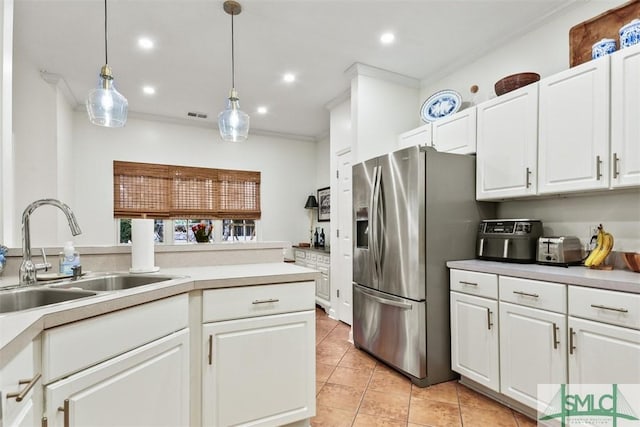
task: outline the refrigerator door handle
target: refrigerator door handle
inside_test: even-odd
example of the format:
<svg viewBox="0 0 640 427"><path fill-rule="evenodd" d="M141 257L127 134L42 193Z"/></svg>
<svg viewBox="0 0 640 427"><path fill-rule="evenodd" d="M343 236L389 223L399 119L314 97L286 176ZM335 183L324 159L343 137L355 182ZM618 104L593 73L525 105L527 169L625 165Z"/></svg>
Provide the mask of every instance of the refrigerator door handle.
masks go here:
<svg viewBox="0 0 640 427"><path fill-rule="evenodd" d="M387 305L400 308L406 310L412 310L412 305L410 304L392 300L380 297L372 294L361 288L359 290L373 300L381 304Z"/></svg>
<svg viewBox="0 0 640 427"><path fill-rule="evenodd" d="M380 236L378 234L380 218L379 212L382 172L382 166L377 166L377 172L374 179L374 197L372 209L375 213L375 217L373 227L375 239L373 243L374 251L374 262L378 281L381 280L382 273L381 266L381 259Z"/></svg>
<svg viewBox="0 0 640 427"><path fill-rule="evenodd" d="M379 166L375 166L373 172L373 189L371 195L370 205L371 219L369 228L371 239L371 251L375 273L374 282L377 285L380 278L378 266L378 259L379 257L377 252L378 248L377 239L377 225L378 219L377 204L378 182Z"/></svg>

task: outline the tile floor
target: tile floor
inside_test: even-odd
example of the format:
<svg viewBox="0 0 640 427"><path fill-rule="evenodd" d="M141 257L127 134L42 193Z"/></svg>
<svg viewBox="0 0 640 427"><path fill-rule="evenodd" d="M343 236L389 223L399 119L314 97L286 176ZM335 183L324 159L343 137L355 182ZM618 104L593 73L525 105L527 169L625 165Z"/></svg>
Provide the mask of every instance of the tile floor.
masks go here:
<svg viewBox="0 0 640 427"><path fill-rule="evenodd" d="M312 426L340 427L344 426L371 427L379 426L392 427L442 426L487 427L533 427L537 424L528 418L453 381L424 388L416 387L406 378L377 361L348 342L349 326L329 318L324 311L316 309L316 345L317 415L311 421Z"/></svg>

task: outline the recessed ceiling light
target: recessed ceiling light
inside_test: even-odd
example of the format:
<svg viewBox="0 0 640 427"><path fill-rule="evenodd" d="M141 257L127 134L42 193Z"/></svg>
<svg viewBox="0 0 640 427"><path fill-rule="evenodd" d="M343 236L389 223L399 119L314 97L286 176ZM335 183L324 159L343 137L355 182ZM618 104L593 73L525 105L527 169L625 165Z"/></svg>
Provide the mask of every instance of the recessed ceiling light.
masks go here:
<svg viewBox="0 0 640 427"><path fill-rule="evenodd" d="M152 95L155 94L155 88L151 86L144 86L143 88L143 92L148 95Z"/></svg>
<svg viewBox="0 0 640 427"><path fill-rule="evenodd" d="M292 73L286 73L285 75L284 73L283 80L286 82L290 83L295 81L296 80L296 76Z"/></svg>
<svg viewBox="0 0 640 427"><path fill-rule="evenodd" d="M267 107L263 106L259 106L257 109L257 113L262 114L266 114L268 110L267 111Z"/></svg>
<svg viewBox="0 0 640 427"><path fill-rule="evenodd" d="M154 43L150 38L144 37L140 37L138 40L138 46L143 49L148 50L153 48L154 47Z"/></svg>
<svg viewBox="0 0 640 427"><path fill-rule="evenodd" d="M395 37L393 33L389 32L382 34L380 38L380 42L383 44L391 44L395 39Z"/></svg>

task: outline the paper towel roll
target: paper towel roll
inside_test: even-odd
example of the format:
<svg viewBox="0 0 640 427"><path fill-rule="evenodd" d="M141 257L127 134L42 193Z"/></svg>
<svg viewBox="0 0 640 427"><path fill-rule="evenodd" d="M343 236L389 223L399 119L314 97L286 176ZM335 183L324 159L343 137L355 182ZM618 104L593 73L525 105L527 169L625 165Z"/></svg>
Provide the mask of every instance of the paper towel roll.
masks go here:
<svg viewBox="0 0 640 427"><path fill-rule="evenodd" d="M154 266L154 220L150 219L132 219L131 224L131 238L132 242L131 255L131 260L132 266L129 271L132 273L145 273L158 271L159 267Z"/></svg>

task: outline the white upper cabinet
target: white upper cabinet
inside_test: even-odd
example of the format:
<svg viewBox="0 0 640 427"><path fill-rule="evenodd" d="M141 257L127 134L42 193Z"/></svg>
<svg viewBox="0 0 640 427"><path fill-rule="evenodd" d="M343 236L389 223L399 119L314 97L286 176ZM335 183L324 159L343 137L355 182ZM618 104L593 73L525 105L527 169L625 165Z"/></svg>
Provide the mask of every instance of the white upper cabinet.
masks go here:
<svg viewBox="0 0 640 427"><path fill-rule="evenodd" d="M470 154L476 152L476 107L471 107L450 116L442 118L434 122L432 126L433 146L437 151L461 154Z"/></svg>
<svg viewBox="0 0 640 427"><path fill-rule="evenodd" d="M609 188L609 124L610 58L606 56L583 64L546 78L539 82L540 90L538 156L538 194L560 193Z"/></svg>
<svg viewBox="0 0 640 427"><path fill-rule="evenodd" d="M476 196L478 200L487 200L536 195L537 148L538 110L538 84L535 83L490 100L477 106L477 163Z"/></svg>
<svg viewBox="0 0 640 427"><path fill-rule="evenodd" d="M432 126L431 122L411 130L403 133L398 136L398 149L400 149L419 145L420 146L432 146Z"/></svg>
<svg viewBox="0 0 640 427"><path fill-rule="evenodd" d="M640 185L640 44L620 50L611 56L611 175L611 187L623 187Z"/></svg>

